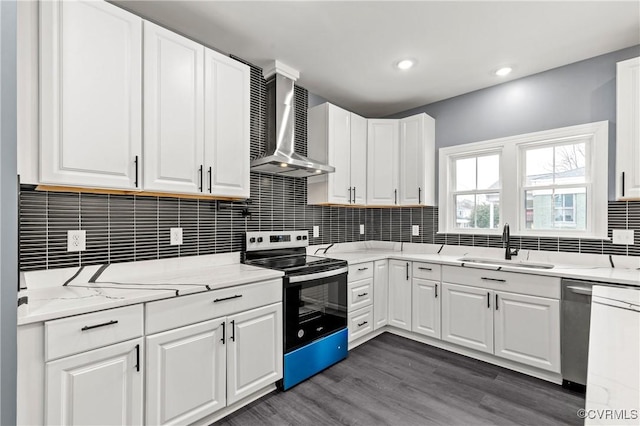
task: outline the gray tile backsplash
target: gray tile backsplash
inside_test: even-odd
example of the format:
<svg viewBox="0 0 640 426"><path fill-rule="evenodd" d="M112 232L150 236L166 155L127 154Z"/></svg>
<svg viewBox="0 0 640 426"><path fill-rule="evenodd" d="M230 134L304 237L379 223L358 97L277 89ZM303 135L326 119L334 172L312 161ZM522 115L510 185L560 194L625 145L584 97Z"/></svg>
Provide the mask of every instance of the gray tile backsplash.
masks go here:
<svg viewBox="0 0 640 426"><path fill-rule="evenodd" d="M306 179L250 173L250 217L242 217L242 203L143 196L45 192L23 186L20 197L20 262L22 270L32 270L219 253L242 250L242 234L247 231L260 231L306 229L312 236L312 226L320 225L320 237L310 239L311 244L373 240L502 247L500 236L444 234L437 234L438 207L412 208L351 208L306 205ZM640 256L640 202L609 202L608 215L610 229L635 229L635 246L614 245L607 241L570 238L549 238L513 237L513 247L525 249L610 254L624 254ZM251 157L255 158L263 154L266 135L265 123L266 89L260 68L251 67ZM306 155L306 126L307 90L295 87L296 149ZM87 250L80 253L66 252L67 230L82 229L87 230ZM169 231L171 227L183 227L183 245L169 246ZM412 236L411 225L419 225L420 236ZM365 234L359 234L359 224L365 224Z"/></svg>

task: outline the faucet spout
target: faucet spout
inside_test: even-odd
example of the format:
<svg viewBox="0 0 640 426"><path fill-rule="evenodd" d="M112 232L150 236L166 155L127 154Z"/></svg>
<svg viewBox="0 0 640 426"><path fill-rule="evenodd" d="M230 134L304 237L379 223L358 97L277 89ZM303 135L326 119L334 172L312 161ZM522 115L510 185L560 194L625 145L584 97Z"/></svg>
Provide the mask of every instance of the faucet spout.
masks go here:
<svg viewBox="0 0 640 426"><path fill-rule="evenodd" d="M503 232L502 241L505 245L505 260L510 260L512 256L512 254L510 244L510 231L509 224L505 223L503 228Z"/></svg>

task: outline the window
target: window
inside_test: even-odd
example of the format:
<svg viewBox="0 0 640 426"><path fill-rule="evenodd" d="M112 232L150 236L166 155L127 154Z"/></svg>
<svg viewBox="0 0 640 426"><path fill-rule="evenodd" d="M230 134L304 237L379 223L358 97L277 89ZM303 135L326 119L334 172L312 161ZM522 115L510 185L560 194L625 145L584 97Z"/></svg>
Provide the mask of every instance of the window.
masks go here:
<svg viewBox="0 0 640 426"><path fill-rule="evenodd" d="M543 236L562 236L606 238L607 234L608 122L600 122L445 148L440 149L439 231L451 233L499 234L504 223L509 223L513 234Z"/></svg>

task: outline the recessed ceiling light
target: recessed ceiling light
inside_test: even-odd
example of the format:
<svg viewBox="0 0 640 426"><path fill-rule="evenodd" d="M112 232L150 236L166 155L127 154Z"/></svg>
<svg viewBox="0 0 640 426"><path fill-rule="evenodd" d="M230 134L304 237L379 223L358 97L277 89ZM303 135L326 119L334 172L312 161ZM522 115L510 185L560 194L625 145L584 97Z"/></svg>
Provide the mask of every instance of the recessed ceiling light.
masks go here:
<svg viewBox="0 0 640 426"><path fill-rule="evenodd" d="M402 60L401 60L396 63L396 67L401 70L407 70L415 66L416 62L414 59L404 59Z"/></svg>
<svg viewBox="0 0 640 426"><path fill-rule="evenodd" d="M502 67L495 71L495 75L500 76L505 76L511 73L512 72L512 68L510 67Z"/></svg>

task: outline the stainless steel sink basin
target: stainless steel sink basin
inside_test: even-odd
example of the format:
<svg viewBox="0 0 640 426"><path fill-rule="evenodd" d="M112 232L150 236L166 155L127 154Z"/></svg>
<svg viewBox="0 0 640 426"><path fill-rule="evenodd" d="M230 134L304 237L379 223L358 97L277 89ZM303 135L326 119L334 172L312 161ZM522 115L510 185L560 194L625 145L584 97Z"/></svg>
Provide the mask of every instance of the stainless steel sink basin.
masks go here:
<svg viewBox="0 0 640 426"><path fill-rule="evenodd" d="M497 259L483 258L464 257L459 259L457 259L463 262L484 264L500 266L517 267L523 268L544 269L551 269L555 266L551 264L529 262L525 261L510 261Z"/></svg>

